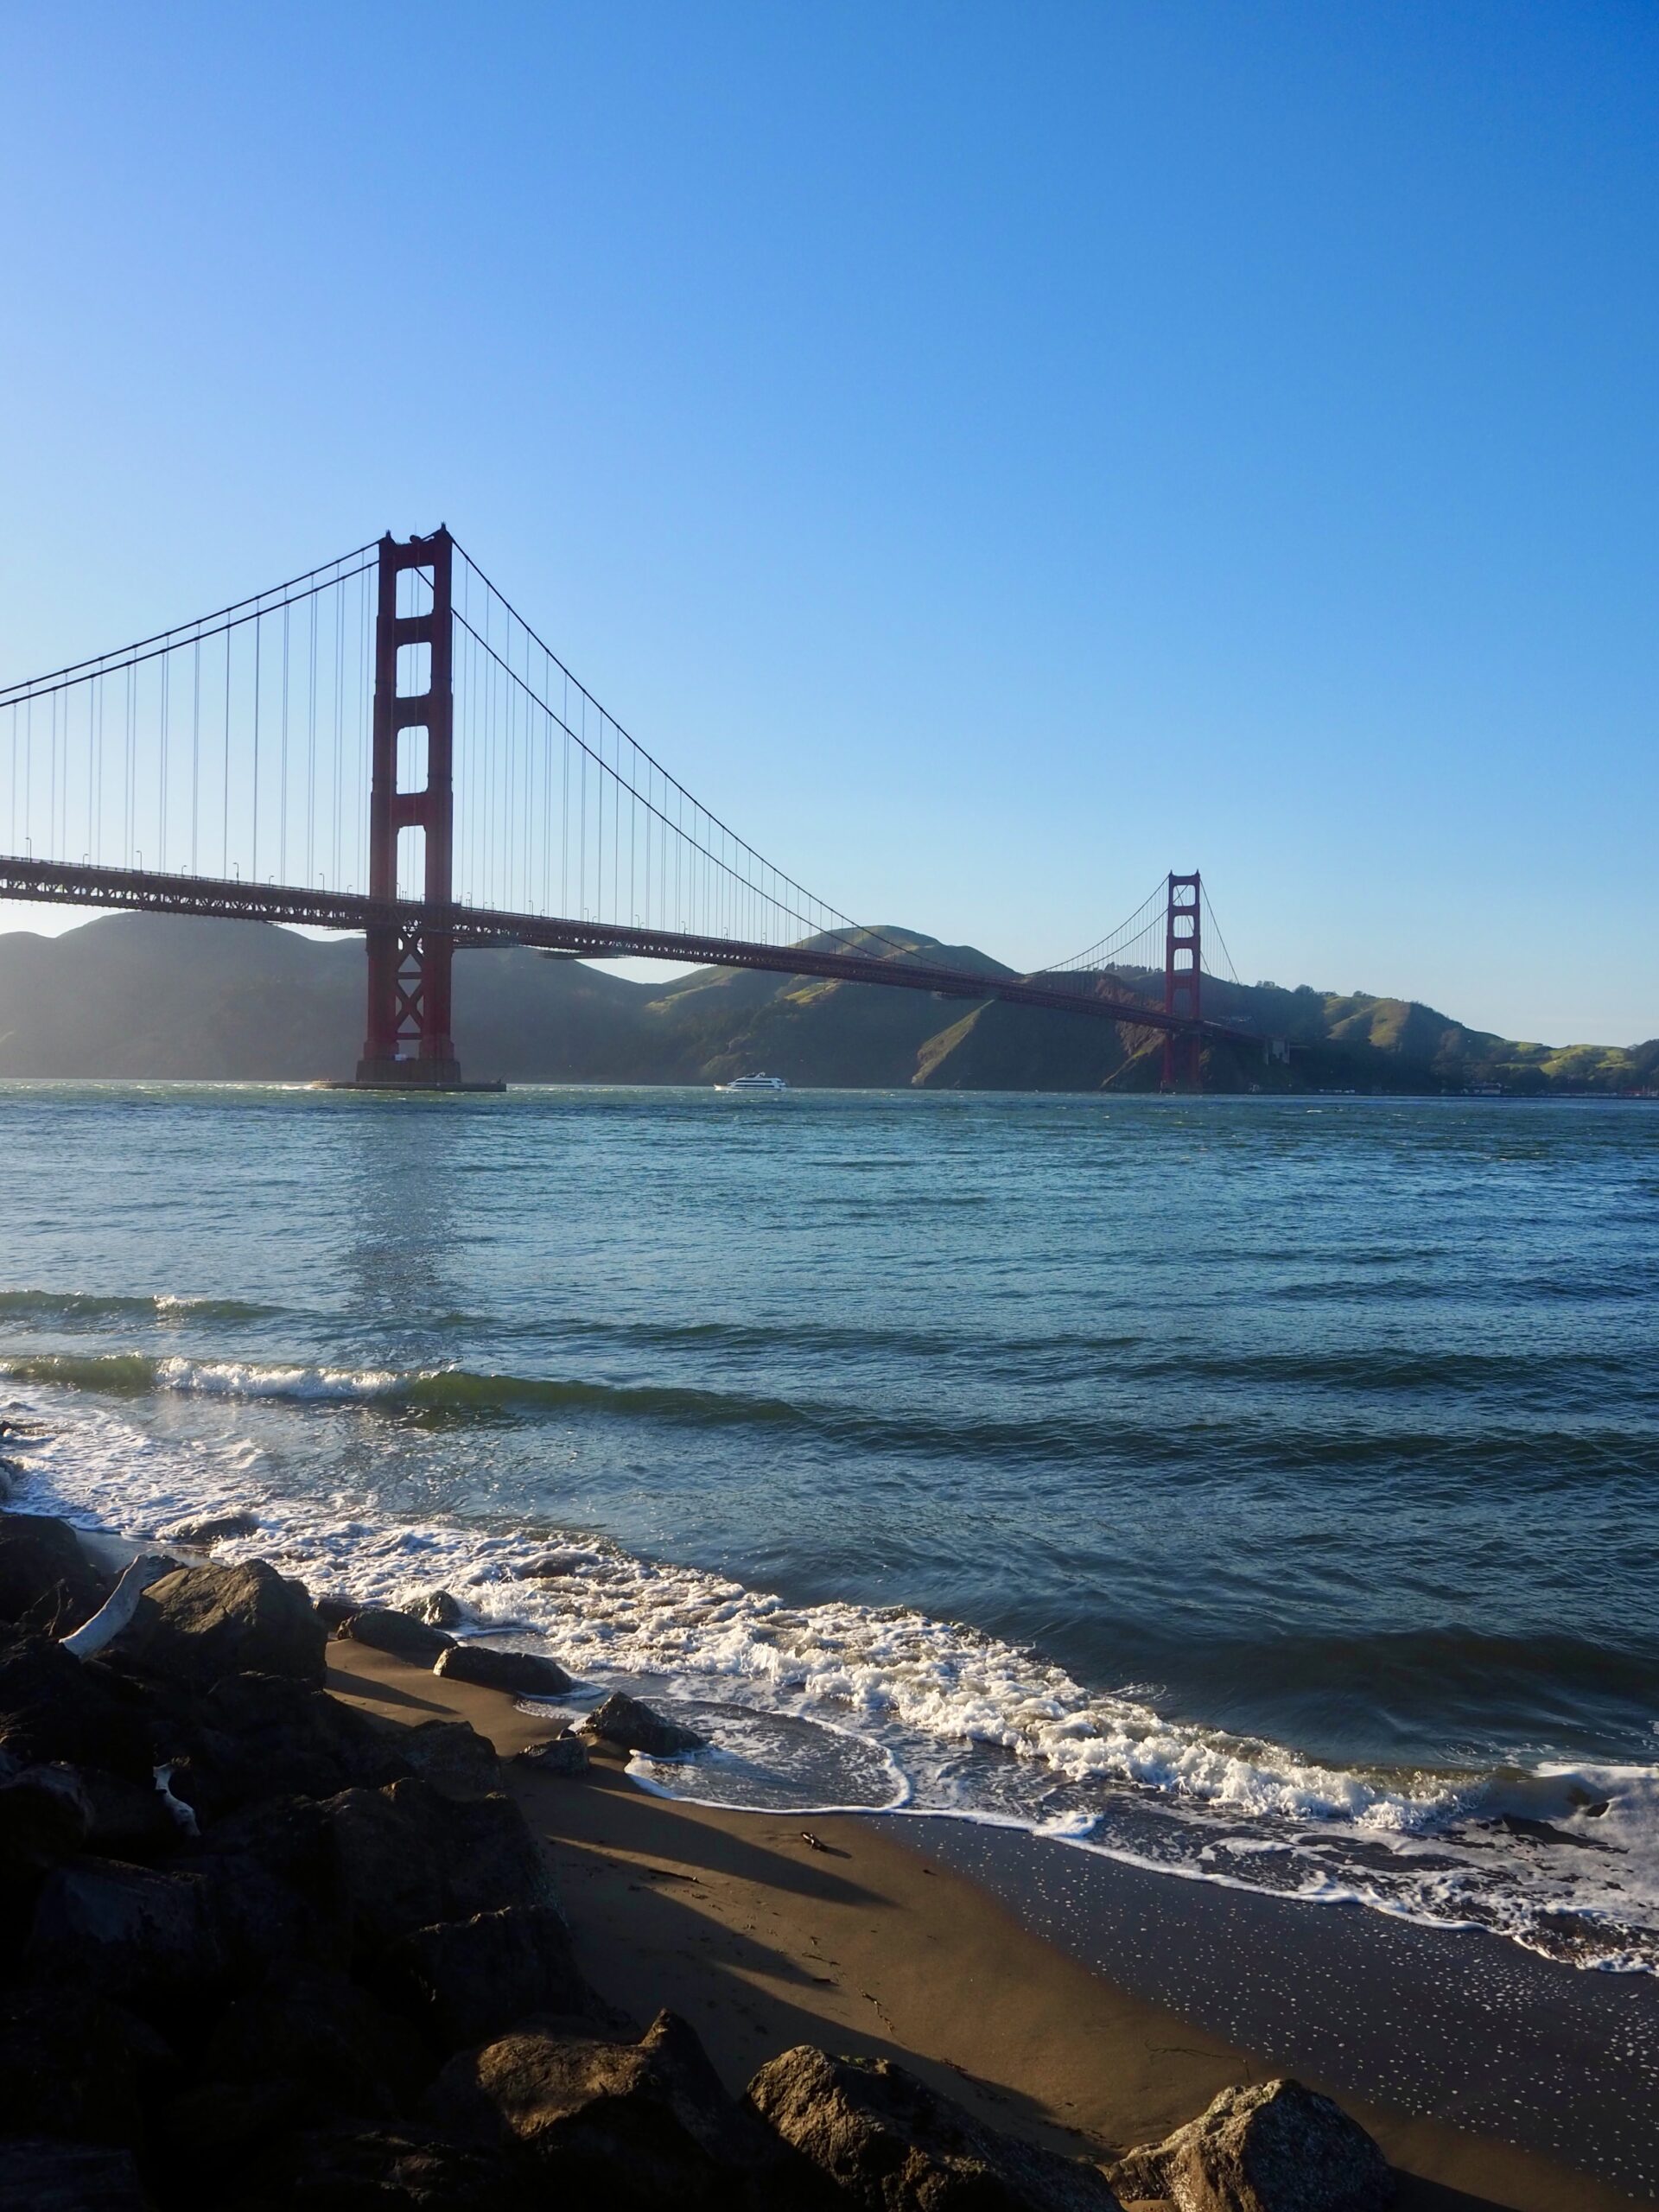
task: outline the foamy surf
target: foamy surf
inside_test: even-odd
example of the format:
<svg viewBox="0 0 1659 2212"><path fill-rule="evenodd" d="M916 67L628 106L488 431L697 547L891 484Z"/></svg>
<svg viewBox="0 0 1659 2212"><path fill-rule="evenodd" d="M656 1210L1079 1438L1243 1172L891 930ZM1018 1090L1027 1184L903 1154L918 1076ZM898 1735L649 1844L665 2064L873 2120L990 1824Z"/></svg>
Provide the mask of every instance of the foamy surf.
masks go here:
<svg viewBox="0 0 1659 2212"><path fill-rule="evenodd" d="M340 1403L408 1395L410 1376L109 1354L90 1363L55 1353L10 1360L6 1369L39 1424L4 1446L25 1477L24 1503L87 1524L153 1538L179 1522L245 1507L259 1514L257 1535L222 1545L219 1557L267 1556L319 1589L394 1605L443 1585L468 1608L470 1629L549 1649L592 1688L644 1684L683 1705L715 1738L711 1751L685 1763L634 1762L636 1780L664 1794L775 1810L918 1812L1007 1824L1171 1875L1496 1932L1549 1955L1604 1969L1659 1971L1659 1767L1561 1765L1461 1773L1344 1769L1162 1713L1153 1693L1111 1693L1083 1686L1040 1655L910 1608L798 1604L696 1567L645 1559L582 1532L444 1517L392 1518L360 1496L296 1497L249 1440L156 1436L86 1390L118 1398L128 1356L149 1376L130 1386L228 1399L269 1395Z"/></svg>

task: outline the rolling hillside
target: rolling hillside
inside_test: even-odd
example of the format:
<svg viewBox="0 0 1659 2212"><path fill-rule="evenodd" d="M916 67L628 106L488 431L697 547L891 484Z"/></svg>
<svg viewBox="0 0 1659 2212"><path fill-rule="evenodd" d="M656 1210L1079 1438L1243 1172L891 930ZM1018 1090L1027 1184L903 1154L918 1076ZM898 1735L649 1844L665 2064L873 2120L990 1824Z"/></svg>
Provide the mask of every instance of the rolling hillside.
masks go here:
<svg viewBox="0 0 1659 2212"><path fill-rule="evenodd" d="M1089 1018L810 978L703 969L666 985L641 984L587 963L511 950L468 952L456 962L457 1039L469 1072L525 1082L705 1084L761 1068L802 1085L1079 1090L1156 1088L1161 1062L1156 1037ZM96 919L54 938L0 932L0 1077L301 1081L351 1072L361 1044L363 976L359 940L312 941L264 924L129 915ZM1269 1068L1249 1048L1217 1047L1206 1056L1206 1081L1219 1090L1342 1088L1431 1093L1495 1083L1513 1092L1612 1091L1659 1084L1659 1039L1625 1050L1516 1042L1471 1029L1414 1001L1206 982L1206 1011L1296 1046L1290 1066ZM978 950L894 927L882 931L938 963L997 968Z"/></svg>

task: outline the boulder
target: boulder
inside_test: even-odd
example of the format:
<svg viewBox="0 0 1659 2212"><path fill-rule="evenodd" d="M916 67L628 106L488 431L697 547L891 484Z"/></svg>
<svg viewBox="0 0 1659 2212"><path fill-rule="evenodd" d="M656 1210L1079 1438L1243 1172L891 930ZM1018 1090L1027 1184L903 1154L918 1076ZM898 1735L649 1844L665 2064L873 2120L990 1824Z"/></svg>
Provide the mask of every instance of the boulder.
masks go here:
<svg viewBox="0 0 1659 2212"><path fill-rule="evenodd" d="M1167 2202L1184 2212L1384 2212L1395 2196L1393 2173L1374 2140L1331 2100L1289 2079L1224 2090L1199 2118L1172 2133L1163 2143L1135 2150L1113 2169L1114 2183L1124 2196Z"/></svg>
<svg viewBox="0 0 1659 2212"><path fill-rule="evenodd" d="M514 1802L499 1794L470 1801L451 1800L416 1777L378 1790L349 1789L326 1806L332 1904L346 1924L371 1948L388 1944L415 1929L512 1905L556 1905L556 1898L548 1859Z"/></svg>
<svg viewBox="0 0 1659 2212"><path fill-rule="evenodd" d="M78 1770L65 1764L48 1764L17 1767L0 1781L0 1867L8 1872L46 1867L73 1856L86 1846L94 1824L92 1796Z"/></svg>
<svg viewBox="0 0 1659 2212"><path fill-rule="evenodd" d="M381 1724L413 1772L448 1796L458 1797L480 1796L500 1790L500 1762L493 1745L465 1721L435 1719L410 1726L395 1723Z"/></svg>
<svg viewBox="0 0 1659 2212"><path fill-rule="evenodd" d="M227 1675L252 1672L277 1675L321 1687L325 1678L327 1632L302 1584L284 1579L264 1561L254 1560L233 1566L205 1565L179 1570L153 1584L142 1596L132 1621L110 1647L111 1657L141 1673L205 1690Z"/></svg>
<svg viewBox="0 0 1659 2212"><path fill-rule="evenodd" d="M1097 2170L991 2128L891 2061L836 2057L804 2044L769 2061L750 2082L745 2101L787 2145L842 2193L842 2201L877 2212L1118 2212L1118 2198Z"/></svg>
<svg viewBox="0 0 1659 2212"><path fill-rule="evenodd" d="M204 1820L216 1819L241 1805L272 1795L327 1797L353 1784L377 1787L415 1771L415 1762L404 1751L402 1740L416 1732L387 1726L303 1681L279 1675L239 1672L224 1676L176 1719L164 1748L173 1770L169 1787Z"/></svg>
<svg viewBox="0 0 1659 2212"><path fill-rule="evenodd" d="M236 1986L257 1980L273 1966L305 1960L334 1958L340 1948L340 1932L332 1915L319 1908L311 1891L274 1871L266 1860L248 1852L215 1852L209 1849L173 1860L170 1871L194 1873L205 1883L207 1913L228 1981ZM254 1818L262 1818L270 1808L264 1805L253 1808Z"/></svg>
<svg viewBox="0 0 1659 2212"><path fill-rule="evenodd" d="M450 2061L435 2086L430 2109L460 2139L494 2148L518 2143L535 2154L565 2201L601 2202L629 2212L724 2212L741 2202L779 2156L774 2144L726 2094L693 2031L676 2016L664 2012L637 2044L532 2031L518 2032Z"/></svg>
<svg viewBox="0 0 1659 2212"><path fill-rule="evenodd" d="M320 1963L279 1964L251 1993L232 2003L213 2026L207 2041L207 2080L249 2086L286 2083L296 2093L290 2108L311 2126L343 2118L372 2121L393 2120L413 2103L432 2069L419 2035L335 1968Z"/></svg>
<svg viewBox="0 0 1659 2212"><path fill-rule="evenodd" d="M518 1762L540 1772L571 1777L588 1773L591 1764L587 1746L577 1736L565 1731L524 1748L515 1755Z"/></svg>
<svg viewBox="0 0 1659 2212"><path fill-rule="evenodd" d="M46 1636L25 1633L0 1646L0 1746L21 1764L64 1762L149 1783L154 1763L149 1713L143 1697L130 1684L97 1661L80 1662Z"/></svg>
<svg viewBox="0 0 1659 2212"><path fill-rule="evenodd" d="M73 1630L99 1610L111 1583L92 1565L71 1525L55 1517L5 1512L0 1515L0 1619L57 1636Z"/></svg>
<svg viewBox="0 0 1659 2212"><path fill-rule="evenodd" d="M354 1612L339 1631L341 1636L414 1664L430 1667L454 1641L442 1630L429 1625L410 1614L389 1608L368 1607Z"/></svg>
<svg viewBox="0 0 1659 2212"><path fill-rule="evenodd" d="M536 1556L513 1567L511 1571L515 1580L549 1580L563 1578L580 1572L586 1562L583 1554L569 1553L552 1553Z"/></svg>
<svg viewBox="0 0 1659 2212"><path fill-rule="evenodd" d="M613 1692L581 1724L585 1732L621 1748L659 1758L672 1757L702 1748L709 1740L694 1730L665 1719L648 1706L620 1692Z"/></svg>
<svg viewBox="0 0 1659 2212"><path fill-rule="evenodd" d="M570 1689L571 1678L554 1659L542 1655L505 1650L479 1643L459 1643L440 1654L433 1671L443 1677L501 1691L512 1696L556 1697Z"/></svg>
<svg viewBox="0 0 1659 2212"><path fill-rule="evenodd" d="M168 2182L180 2204L217 2208L225 2201L226 2167L238 2171L251 2152L261 2172L268 2167L271 2141L303 2121L304 2092L300 2084L285 2080L254 2082L213 2081L193 2088L171 2100L156 2115L156 2131L168 2153Z"/></svg>
<svg viewBox="0 0 1659 2212"><path fill-rule="evenodd" d="M456 1626L463 1618L463 1607L449 1591L440 1588L429 1592L409 1609L416 1618L430 1626L446 1630Z"/></svg>
<svg viewBox="0 0 1659 2212"><path fill-rule="evenodd" d="M162 1872L112 1861L84 1859L46 1876L22 1953L25 1970L39 1982L58 1980L89 1994L134 2001L143 2012L200 1992L219 1972L223 1961L204 1880L195 1872Z"/></svg>
<svg viewBox="0 0 1659 2212"><path fill-rule="evenodd" d="M315 1609L330 1635L339 1632L359 1609L358 1601L334 1593L322 1593L313 1599Z"/></svg>
<svg viewBox="0 0 1659 2212"><path fill-rule="evenodd" d="M144 2133L141 2099L152 2080L167 2070L171 2055L153 2031L124 2009L60 1984L12 1991L0 1999L0 2137L42 2136L137 2147Z"/></svg>
<svg viewBox="0 0 1659 2212"><path fill-rule="evenodd" d="M397 2129L316 2132L302 2137L264 2162L266 2171L250 2194L235 2197L230 2212L364 2212L372 2206L382 2212L552 2212L545 2191L508 2158Z"/></svg>
<svg viewBox="0 0 1659 2212"><path fill-rule="evenodd" d="M126 2150L41 2138L0 2139L0 2212L153 2212L152 2201L144 2191L131 2153Z"/></svg>
<svg viewBox="0 0 1659 2212"><path fill-rule="evenodd" d="M158 1541L174 1545L207 1548L221 1541L257 1534L260 1524L257 1516L249 1510L238 1510L193 1522L186 1522L162 1532Z"/></svg>
<svg viewBox="0 0 1659 2212"><path fill-rule="evenodd" d="M509 1907L417 1929L392 1946L384 1963L381 1987L444 2053L488 2041L536 2014L608 2023L609 2015L577 1967L569 1933L559 1911L547 1904Z"/></svg>
<svg viewBox="0 0 1659 2212"><path fill-rule="evenodd" d="M153 1780L140 1782L96 1770L81 1770L79 1777L91 1808L91 1823L85 1847L95 1854L113 1859L147 1860L168 1854L178 1847L186 1833Z"/></svg>

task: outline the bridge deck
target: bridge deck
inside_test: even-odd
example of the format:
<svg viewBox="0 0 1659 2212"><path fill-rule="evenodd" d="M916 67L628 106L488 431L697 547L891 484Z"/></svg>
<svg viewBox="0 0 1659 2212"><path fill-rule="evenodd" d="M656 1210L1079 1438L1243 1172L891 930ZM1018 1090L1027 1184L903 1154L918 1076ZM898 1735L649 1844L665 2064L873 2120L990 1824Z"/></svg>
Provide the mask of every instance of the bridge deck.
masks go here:
<svg viewBox="0 0 1659 2212"><path fill-rule="evenodd" d="M933 965L923 960L702 937L669 931L413 901L382 902L358 894L289 886L49 861L0 855L0 899L256 920L352 931L387 925L453 933L458 945L514 944L590 957L634 957L804 976L916 990L976 1002L989 999L1116 1021L1147 1030L1261 1047L1264 1040L1254 1033L1217 1021L1182 1020L1141 999L1096 985L1071 988L1058 980Z"/></svg>

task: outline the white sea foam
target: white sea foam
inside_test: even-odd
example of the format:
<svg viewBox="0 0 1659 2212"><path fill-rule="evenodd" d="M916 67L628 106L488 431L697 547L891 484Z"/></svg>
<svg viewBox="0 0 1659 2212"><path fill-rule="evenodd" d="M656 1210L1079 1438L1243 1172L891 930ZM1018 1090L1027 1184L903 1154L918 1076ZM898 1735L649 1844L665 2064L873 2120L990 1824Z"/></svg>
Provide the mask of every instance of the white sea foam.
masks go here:
<svg viewBox="0 0 1659 2212"><path fill-rule="evenodd" d="M588 1683L656 1683L711 1715L715 1751L683 1765L636 1762L637 1779L669 1795L818 1811L849 1805L1012 1822L1137 1866L1317 1903L1349 1902L1443 1925L1482 1925L1580 1964L1659 1971L1659 1767L1541 1765L1527 1771L1458 1776L1350 1770L1162 1715L1147 1696L1088 1690L1039 1655L912 1610L831 1602L802 1606L696 1568L639 1559L610 1542L449 1520L385 1520L353 1497L289 1497L250 1441L155 1436L110 1404L37 1382L29 1394L46 1433L7 1439L7 1450L29 1470L29 1503L94 1525L154 1535L176 1521L250 1507L260 1516L257 1534L220 1545L218 1557L270 1556L318 1589L397 1605L443 1585L469 1609L472 1627L549 1648ZM398 1383L390 1374L163 1360L156 1368L162 1387L197 1395L374 1398ZM567 1573L525 1580L514 1570L556 1549Z"/></svg>

